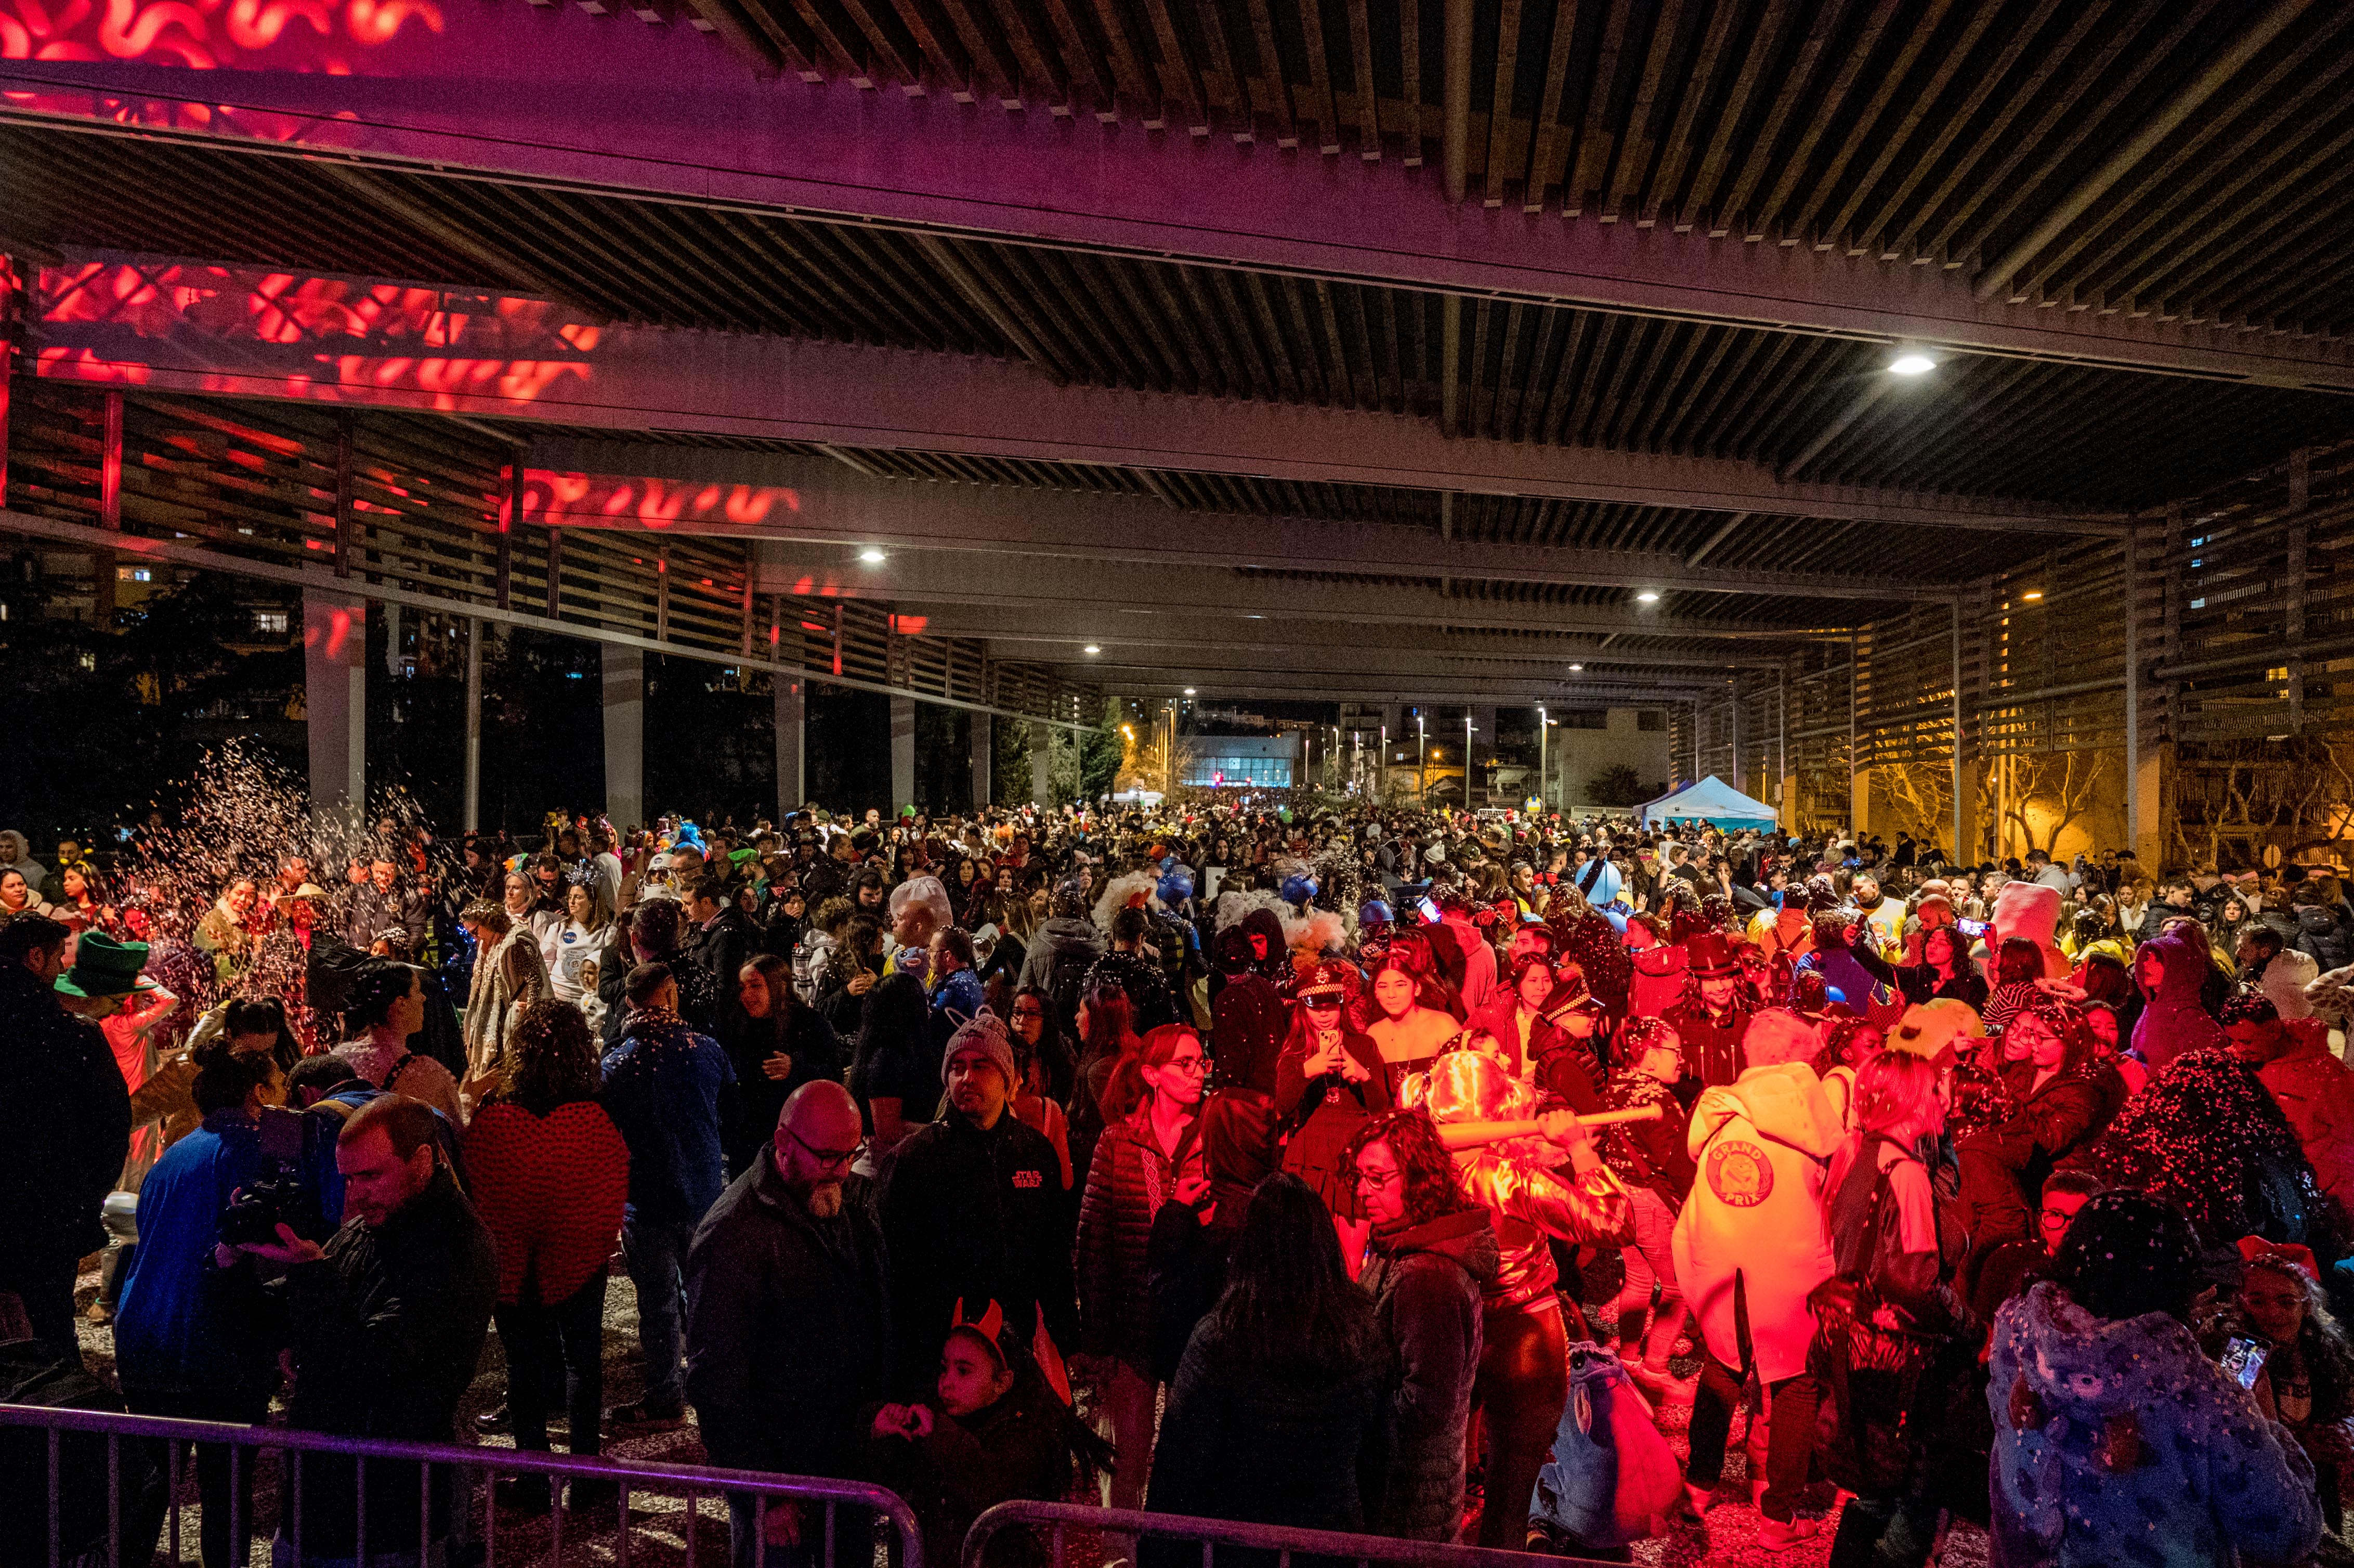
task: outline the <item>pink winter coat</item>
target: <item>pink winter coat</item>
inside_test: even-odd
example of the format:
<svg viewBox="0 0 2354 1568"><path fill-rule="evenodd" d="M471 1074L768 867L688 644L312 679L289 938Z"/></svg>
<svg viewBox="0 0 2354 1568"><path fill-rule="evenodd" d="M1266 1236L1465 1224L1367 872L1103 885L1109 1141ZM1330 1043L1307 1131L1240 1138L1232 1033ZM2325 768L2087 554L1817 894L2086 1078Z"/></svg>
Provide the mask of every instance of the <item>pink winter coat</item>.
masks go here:
<svg viewBox="0 0 2354 1568"><path fill-rule="evenodd" d="M2220 1027L2200 1003L2200 993L2211 962L2208 949L2193 926L2177 926L2141 944L2136 953L2137 970L2143 956L2157 953L2162 965L2162 980L2135 1025L2132 1046L2155 1074L2186 1051L2224 1044Z"/></svg>
<svg viewBox="0 0 2354 1568"><path fill-rule="evenodd" d="M2326 1031L2291 1025L2288 1032L2295 1044L2259 1069L2259 1076L2294 1128L2324 1192L2348 1214L2354 1214L2354 1070L2328 1052Z"/></svg>

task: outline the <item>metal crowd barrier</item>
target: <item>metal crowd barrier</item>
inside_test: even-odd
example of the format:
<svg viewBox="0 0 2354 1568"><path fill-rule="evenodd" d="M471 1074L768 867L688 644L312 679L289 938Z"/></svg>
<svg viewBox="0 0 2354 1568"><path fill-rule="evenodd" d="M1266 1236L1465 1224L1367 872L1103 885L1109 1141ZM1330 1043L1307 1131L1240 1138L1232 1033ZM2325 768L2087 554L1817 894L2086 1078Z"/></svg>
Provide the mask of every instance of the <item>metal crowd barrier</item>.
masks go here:
<svg viewBox="0 0 2354 1568"><path fill-rule="evenodd" d="M1416 1564L1423 1568L1557 1568L1564 1563L1601 1563L1596 1560L1297 1528L1045 1501L1016 1500L996 1505L981 1514L963 1542L961 1568L983 1568L985 1555L995 1535L1013 1529L1044 1530L1051 1535L1051 1568L1066 1568L1066 1536L1074 1528L1137 1538L1140 1544L1151 1538L1197 1546L1203 1568L1215 1568L1215 1550L1223 1546L1248 1552L1252 1562L1271 1562L1278 1568L1290 1568L1295 1556L1312 1557L1326 1564L1352 1563L1363 1568L1381 1563Z"/></svg>
<svg viewBox="0 0 2354 1568"><path fill-rule="evenodd" d="M305 1455L335 1455L353 1460L356 1568L424 1563L424 1568L498 1568L501 1560L499 1507L492 1482L502 1477L541 1476L551 1484L549 1563L562 1562L567 1521L560 1483L573 1478L612 1482L620 1489L613 1556L617 1568L629 1568L633 1492L684 1499L684 1563L697 1568L701 1525L716 1518L724 1528L727 1493L752 1499L756 1534L765 1531L769 1508L780 1502L823 1505L822 1564L834 1563L838 1510L871 1510L890 1527L895 1568L922 1568L920 1533L909 1504L886 1489L850 1481L656 1462L584 1457L497 1447L342 1437L292 1428L171 1419L109 1412L0 1404L0 1429L31 1429L47 1434L46 1520L0 1520L0 1567L147 1568L155 1556L154 1528L162 1526L173 1568L184 1563L179 1478L184 1447L191 1444L228 1446L232 1506L229 1538L250 1548L239 1483L265 1449L281 1454L279 1491L281 1538L303 1562L302 1465ZM373 1549L367 1518L369 1462L417 1464L418 1551ZM148 1446L131 1457L143 1473L156 1446L168 1453L163 1505L125 1496L125 1442ZM65 1508L71 1478L77 1503L95 1502L99 1439L103 1439L103 1541L87 1529L76 1535ZM440 1536L432 1529L435 1471L457 1481ZM19 1528L28 1523L46 1536L46 1557L19 1554ZM641 1527L676 1515L641 1514ZM147 1530L146 1551L126 1532ZM716 1516L702 1511L705 1499L720 1499ZM81 1505L73 1512L86 1520L94 1509ZM713 1568L728 1568L725 1550Z"/></svg>

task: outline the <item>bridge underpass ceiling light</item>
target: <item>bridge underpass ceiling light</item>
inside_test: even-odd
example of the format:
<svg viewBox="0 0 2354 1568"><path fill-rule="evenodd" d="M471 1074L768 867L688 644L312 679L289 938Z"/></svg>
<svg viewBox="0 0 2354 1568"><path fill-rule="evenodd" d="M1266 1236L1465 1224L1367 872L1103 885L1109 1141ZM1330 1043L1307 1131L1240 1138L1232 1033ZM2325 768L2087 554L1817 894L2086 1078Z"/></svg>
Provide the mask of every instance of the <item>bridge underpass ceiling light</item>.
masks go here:
<svg viewBox="0 0 2354 1568"><path fill-rule="evenodd" d="M1092 656L1100 654L1101 649L1099 645L1090 643L1085 646L1082 652L1087 655Z"/></svg>
<svg viewBox="0 0 2354 1568"><path fill-rule="evenodd" d="M1183 689L1182 694L1188 697L1192 697L1195 695L1196 692L1195 688L1187 687Z"/></svg>
<svg viewBox="0 0 2354 1568"><path fill-rule="evenodd" d="M1583 663L1573 663L1568 666L1569 672L1575 673L1583 672L1584 668Z"/></svg>
<svg viewBox="0 0 2354 1568"><path fill-rule="evenodd" d="M1898 355L1886 367L1890 374L1904 377L1917 377L1935 369L1938 362L1928 355L1916 352L1908 352Z"/></svg>
<svg viewBox="0 0 2354 1568"><path fill-rule="evenodd" d="M1654 604L1658 602L1661 596L1657 590L1646 590L1639 591L1636 596L1637 602L1643 604Z"/></svg>
<svg viewBox="0 0 2354 1568"><path fill-rule="evenodd" d="M881 548L870 546L858 551L857 560L866 565L879 565L884 563L887 557Z"/></svg>

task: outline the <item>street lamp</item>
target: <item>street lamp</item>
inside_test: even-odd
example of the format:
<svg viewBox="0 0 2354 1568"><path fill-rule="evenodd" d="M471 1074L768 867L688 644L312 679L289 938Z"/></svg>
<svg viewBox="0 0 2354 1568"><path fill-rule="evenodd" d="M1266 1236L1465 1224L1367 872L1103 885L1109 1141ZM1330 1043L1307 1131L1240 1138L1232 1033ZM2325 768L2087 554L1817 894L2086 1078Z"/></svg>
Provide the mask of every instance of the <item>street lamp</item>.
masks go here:
<svg viewBox="0 0 2354 1568"><path fill-rule="evenodd" d="M1463 801L1467 810L1471 810L1472 769L1472 737L1474 731L1471 710L1467 707L1465 726L1466 735L1466 746L1463 762Z"/></svg>
<svg viewBox="0 0 2354 1568"><path fill-rule="evenodd" d="M1418 802L1426 805L1426 780L1424 758L1427 753L1425 714L1418 707L1416 711L1417 743L1416 753L1417 762L1416 794Z"/></svg>
<svg viewBox="0 0 2354 1568"><path fill-rule="evenodd" d="M1547 784L1546 708L1540 704L1538 710L1540 717L1539 736L1540 739L1540 766L1537 795L1543 810L1550 805L1546 788Z"/></svg>

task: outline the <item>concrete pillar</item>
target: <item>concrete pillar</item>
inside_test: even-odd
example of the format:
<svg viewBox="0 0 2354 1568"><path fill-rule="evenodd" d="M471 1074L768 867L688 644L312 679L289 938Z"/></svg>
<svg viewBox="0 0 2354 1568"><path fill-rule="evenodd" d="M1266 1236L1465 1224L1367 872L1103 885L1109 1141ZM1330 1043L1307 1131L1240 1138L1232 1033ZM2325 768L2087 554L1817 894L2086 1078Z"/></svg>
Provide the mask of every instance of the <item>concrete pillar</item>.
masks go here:
<svg viewBox="0 0 2354 1568"><path fill-rule="evenodd" d="M779 822L803 804L807 798L805 765L807 683L778 673L773 677L777 818Z"/></svg>
<svg viewBox="0 0 2354 1568"><path fill-rule="evenodd" d="M1033 721L1030 727L1031 742L1031 797L1034 803L1043 809L1052 803L1050 764L1051 727L1044 722Z"/></svg>
<svg viewBox="0 0 2354 1568"><path fill-rule="evenodd" d="M2145 874L2155 877L2169 857L2163 812L2168 778L2173 759L2171 744L2147 746L2138 759L2132 762L2135 787L2131 819L2126 825L2126 836Z"/></svg>
<svg viewBox="0 0 2354 1568"><path fill-rule="evenodd" d="M484 622L478 618L469 618L466 624L465 713L465 739L462 826L470 833L480 830L480 792L482 711L482 662Z"/></svg>
<svg viewBox="0 0 2354 1568"><path fill-rule="evenodd" d="M1979 758L1970 757L1956 766L1954 771L1956 793L1952 828L1956 842L1951 852L1958 863L1975 864L1981 857L1979 804L1980 783L1986 764Z"/></svg>
<svg viewBox="0 0 2354 1568"><path fill-rule="evenodd" d="M305 590L303 607L310 792L314 813L364 810L366 805L366 636L367 607L364 601Z"/></svg>
<svg viewBox="0 0 2354 1568"><path fill-rule="evenodd" d="M640 650L610 645L601 646L606 814L620 831L644 824L647 819L643 779L644 715L644 655Z"/></svg>
<svg viewBox="0 0 2354 1568"><path fill-rule="evenodd" d="M976 711L970 715L970 746L972 805L976 810L984 809L991 802L993 787L993 715Z"/></svg>
<svg viewBox="0 0 2354 1568"><path fill-rule="evenodd" d="M1859 839L1870 831L1872 785L1873 770L1868 768L1851 768L1851 797L1850 828Z"/></svg>
<svg viewBox="0 0 2354 1568"><path fill-rule="evenodd" d="M890 786L892 812L914 801L916 791L915 766L916 705L913 697L895 694L889 697Z"/></svg>
<svg viewBox="0 0 2354 1568"><path fill-rule="evenodd" d="M1470 707L1471 720L1474 731L1471 740L1470 755L1466 758L1465 803L1468 808L1474 803L1472 793L1475 780L1483 779L1486 774L1471 766L1475 757L1494 758L1499 720L1497 705L1479 705ZM1484 792L1479 798L1479 803L1486 803Z"/></svg>

